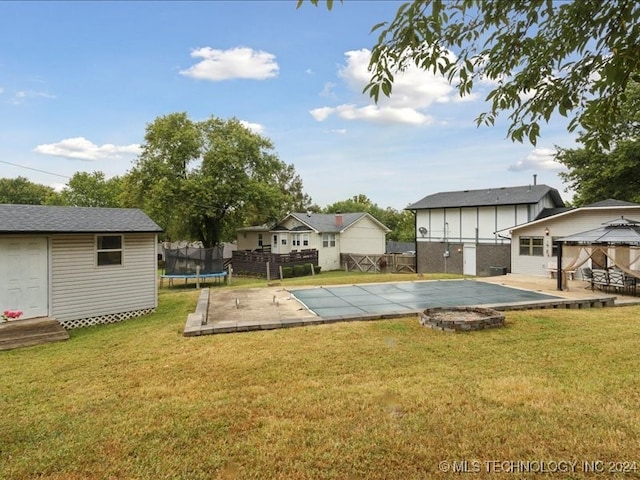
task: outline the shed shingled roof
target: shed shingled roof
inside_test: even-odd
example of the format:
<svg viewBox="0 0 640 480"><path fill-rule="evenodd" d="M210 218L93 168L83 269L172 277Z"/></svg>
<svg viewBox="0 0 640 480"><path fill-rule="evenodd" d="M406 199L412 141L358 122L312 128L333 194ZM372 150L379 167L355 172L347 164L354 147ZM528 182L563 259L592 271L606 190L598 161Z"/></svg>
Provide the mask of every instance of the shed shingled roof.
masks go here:
<svg viewBox="0 0 640 480"><path fill-rule="evenodd" d="M0 204L0 233L149 233L162 232L161 228L139 209L52 206L32 205Z"/></svg>
<svg viewBox="0 0 640 480"><path fill-rule="evenodd" d="M556 189L543 184L512 187L505 187L445 192L429 195L405 208L411 210L442 208L469 207L500 205L537 204L546 194L550 194L556 207L563 207L564 203Z"/></svg>

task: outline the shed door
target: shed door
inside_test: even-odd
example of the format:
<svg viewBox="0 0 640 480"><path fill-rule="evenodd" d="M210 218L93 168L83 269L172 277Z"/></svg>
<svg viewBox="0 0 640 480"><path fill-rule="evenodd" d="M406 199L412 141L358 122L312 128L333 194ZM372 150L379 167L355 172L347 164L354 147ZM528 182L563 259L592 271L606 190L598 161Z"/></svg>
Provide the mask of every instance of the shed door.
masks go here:
<svg viewBox="0 0 640 480"><path fill-rule="evenodd" d="M42 237L28 238L0 239L0 310L23 310L23 318L31 318L48 315L48 256L47 239Z"/></svg>
<svg viewBox="0 0 640 480"><path fill-rule="evenodd" d="M476 244L463 244L463 275L471 275L475 276L477 272L476 271Z"/></svg>

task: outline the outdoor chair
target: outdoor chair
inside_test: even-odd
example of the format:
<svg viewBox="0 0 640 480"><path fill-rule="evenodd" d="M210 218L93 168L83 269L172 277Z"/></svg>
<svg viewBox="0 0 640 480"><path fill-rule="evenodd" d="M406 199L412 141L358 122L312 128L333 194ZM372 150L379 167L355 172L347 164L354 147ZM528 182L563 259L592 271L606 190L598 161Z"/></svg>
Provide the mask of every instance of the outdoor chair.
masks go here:
<svg viewBox="0 0 640 480"><path fill-rule="evenodd" d="M592 291L596 287L603 289L606 289L609 283L608 278L608 272L605 270L597 269L593 269L592 272L591 283L591 287Z"/></svg>
<svg viewBox="0 0 640 480"><path fill-rule="evenodd" d="M586 281L590 281L592 279L593 275L592 269L588 267L584 267L579 270L579 278Z"/></svg>

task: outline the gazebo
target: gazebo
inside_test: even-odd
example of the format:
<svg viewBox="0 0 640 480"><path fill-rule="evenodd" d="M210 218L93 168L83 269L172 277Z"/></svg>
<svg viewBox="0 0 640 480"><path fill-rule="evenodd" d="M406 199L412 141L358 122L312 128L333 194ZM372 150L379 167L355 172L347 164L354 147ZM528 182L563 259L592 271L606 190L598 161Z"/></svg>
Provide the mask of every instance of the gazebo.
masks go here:
<svg viewBox="0 0 640 480"><path fill-rule="evenodd" d="M602 227L557 239L558 248L557 277L557 289L562 291L567 273L575 271L590 260L594 270L609 270L615 268L633 280L640 279L640 240L640 222L622 217L615 220L604 223Z"/></svg>

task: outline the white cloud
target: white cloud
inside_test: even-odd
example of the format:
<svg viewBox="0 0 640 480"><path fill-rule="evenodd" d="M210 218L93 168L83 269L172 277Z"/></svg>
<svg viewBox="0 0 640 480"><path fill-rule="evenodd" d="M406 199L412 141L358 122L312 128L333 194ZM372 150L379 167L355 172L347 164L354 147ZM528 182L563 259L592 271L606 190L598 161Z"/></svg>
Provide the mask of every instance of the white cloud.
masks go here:
<svg viewBox="0 0 640 480"><path fill-rule="evenodd" d="M550 171L559 171L564 169L565 167L554 159L556 152L554 149L546 148L536 148L523 159L518 161L508 167L509 171L543 170Z"/></svg>
<svg viewBox="0 0 640 480"><path fill-rule="evenodd" d="M4 91L4 90L1 86L0 88L0 93L1 95Z"/></svg>
<svg viewBox="0 0 640 480"><path fill-rule="evenodd" d="M325 120L334 112L335 108L329 107L321 107L312 110L309 112L313 117L316 121L323 121Z"/></svg>
<svg viewBox="0 0 640 480"><path fill-rule="evenodd" d="M346 120L359 120L371 122L390 124L401 124L428 125L434 123L433 117L427 114L426 110L434 103L444 103L463 100L475 100L475 97L461 99L453 87L442 76L432 74L412 65L408 66L403 72L395 72L393 90L391 97L381 95L376 106L368 95L361 93L370 79L370 73L368 67L371 55L370 51L366 49L345 52L346 64L340 67L338 75L352 91L357 92L362 99L362 104L344 104L333 107L321 107L311 110L310 114L318 121L322 121L334 114Z"/></svg>
<svg viewBox="0 0 640 480"><path fill-rule="evenodd" d="M370 105L362 107L357 107L353 105L340 105L335 109L335 113L341 118L348 120L363 120L376 123L391 124L401 124L424 125L433 123L433 118L409 107L405 107L399 108L390 106L382 107L375 105Z"/></svg>
<svg viewBox="0 0 640 480"><path fill-rule="evenodd" d="M333 90L335 89L336 85L335 83L330 82L326 82L323 86L323 88L320 93L320 96L324 97L335 98L335 94Z"/></svg>
<svg viewBox="0 0 640 480"><path fill-rule="evenodd" d="M249 121L240 120L240 122L244 127L257 134L262 134L264 130L264 126L260 124L248 122Z"/></svg>
<svg viewBox="0 0 640 480"><path fill-rule="evenodd" d="M12 102L13 104L18 105L22 103L26 100L32 98L36 98L55 99L56 96L45 92L35 91L26 91L17 91L13 97Z"/></svg>
<svg viewBox="0 0 640 480"><path fill-rule="evenodd" d="M186 70L179 71L183 75L203 80L218 81L240 78L261 80L277 76L279 67L273 54L244 47L238 47L226 50L213 49L209 47L205 47L191 51L191 57L203 59Z"/></svg>
<svg viewBox="0 0 640 480"><path fill-rule="evenodd" d="M134 144L123 146L119 146L111 144L105 144L101 146L96 145L83 137L76 137L62 140L56 143L38 145L34 150L35 152L47 155L57 156L88 161L92 161L104 159L113 159L122 158L122 156L137 155L141 153L141 148L139 144Z"/></svg>

